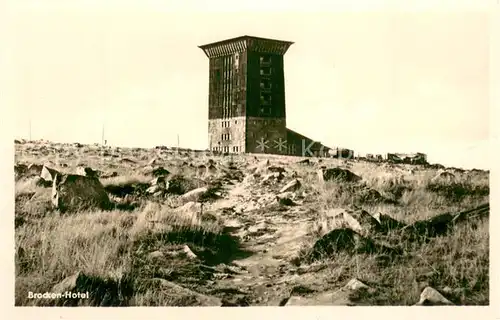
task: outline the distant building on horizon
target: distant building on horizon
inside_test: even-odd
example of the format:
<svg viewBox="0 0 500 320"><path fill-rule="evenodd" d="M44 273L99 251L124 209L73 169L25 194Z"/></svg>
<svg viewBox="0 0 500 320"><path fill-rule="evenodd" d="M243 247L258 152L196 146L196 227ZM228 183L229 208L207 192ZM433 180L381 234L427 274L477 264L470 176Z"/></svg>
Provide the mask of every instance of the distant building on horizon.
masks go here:
<svg viewBox="0 0 500 320"><path fill-rule="evenodd" d="M415 152L417 153L387 153L387 160L390 162L396 163L417 164L427 164L427 155L423 153L419 152Z"/></svg>
<svg viewBox="0 0 500 320"><path fill-rule="evenodd" d="M286 114L284 68L284 55L294 42L269 39L250 36L239 37L199 46L209 59L209 112L208 116L209 150L214 151L233 153L260 153L307 156L328 156L329 148L286 127Z"/></svg>

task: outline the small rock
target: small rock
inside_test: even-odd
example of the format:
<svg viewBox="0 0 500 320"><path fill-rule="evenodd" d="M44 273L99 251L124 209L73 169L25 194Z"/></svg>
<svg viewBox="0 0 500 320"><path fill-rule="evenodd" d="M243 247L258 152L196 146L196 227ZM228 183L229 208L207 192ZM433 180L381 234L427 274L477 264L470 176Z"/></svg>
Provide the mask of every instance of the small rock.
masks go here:
<svg viewBox="0 0 500 320"><path fill-rule="evenodd" d="M289 191L294 191L298 190L301 186L301 182L297 179L294 179L286 185L280 190L280 193L283 193Z"/></svg>
<svg viewBox="0 0 500 320"><path fill-rule="evenodd" d="M353 278L355 279L351 279L346 285L346 288L354 291L363 289L367 289L370 287L365 284L357 279Z"/></svg>
<svg viewBox="0 0 500 320"><path fill-rule="evenodd" d="M153 186L157 186L161 188L166 188L166 182L165 177L161 176L159 177L157 177L150 181L150 185Z"/></svg>
<svg viewBox="0 0 500 320"><path fill-rule="evenodd" d="M182 250L186 255L187 257L191 259L195 259L197 258L196 254L193 253L189 247L190 246L184 245Z"/></svg>
<svg viewBox="0 0 500 320"><path fill-rule="evenodd" d="M420 300L414 305L419 306L431 306L448 305L452 305L454 304L447 299L443 296L443 295L433 288L428 286L422 292L420 296Z"/></svg>
<svg viewBox="0 0 500 320"><path fill-rule="evenodd" d="M115 171L111 173L103 174L102 173L101 178L109 178L116 177L118 176L118 172Z"/></svg>
<svg viewBox="0 0 500 320"><path fill-rule="evenodd" d="M99 175L97 171L89 167L78 167L76 170L76 174L78 175L90 177L98 177Z"/></svg>
<svg viewBox="0 0 500 320"><path fill-rule="evenodd" d="M135 164L136 163L135 161L128 158L122 158L120 161L120 162L125 163Z"/></svg>
<svg viewBox="0 0 500 320"><path fill-rule="evenodd" d="M454 179L455 177L455 175L453 173L445 171L439 172L436 176L431 179L431 181L435 181L439 179Z"/></svg>
<svg viewBox="0 0 500 320"><path fill-rule="evenodd" d="M56 175L57 174L61 175L60 174L57 170L50 168L44 165L40 174L40 177L42 182L48 184L45 186L50 186L50 185L53 181Z"/></svg>
<svg viewBox="0 0 500 320"><path fill-rule="evenodd" d="M261 182L264 183L272 180L277 181L281 181L283 177L282 173L278 172L274 172L276 173L270 173L264 176Z"/></svg>
<svg viewBox="0 0 500 320"><path fill-rule="evenodd" d="M147 164L148 166L152 166L152 165L156 164L157 160L157 158L155 157L151 159Z"/></svg>
<svg viewBox="0 0 500 320"><path fill-rule="evenodd" d="M164 256L164 254L160 251L155 251L148 254L148 256L149 258L154 259L163 258Z"/></svg>
<svg viewBox="0 0 500 320"><path fill-rule="evenodd" d="M163 196L164 192L162 191L158 191L154 193L153 194L154 197L159 197Z"/></svg>
<svg viewBox="0 0 500 320"><path fill-rule="evenodd" d="M158 185L154 185L150 187L145 191L150 194L154 194L161 191L161 189Z"/></svg>
<svg viewBox="0 0 500 320"><path fill-rule="evenodd" d="M76 273L66 278L59 283L54 286L51 291L56 293L59 292L73 291L77 286L79 280L86 278L86 275L79 271L79 272Z"/></svg>
<svg viewBox="0 0 500 320"><path fill-rule="evenodd" d="M188 201L198 201L202 194L203 194L209 190L205 187L201 187L196 189L195 189L188 192L181 196L182 199Z"/></svg>

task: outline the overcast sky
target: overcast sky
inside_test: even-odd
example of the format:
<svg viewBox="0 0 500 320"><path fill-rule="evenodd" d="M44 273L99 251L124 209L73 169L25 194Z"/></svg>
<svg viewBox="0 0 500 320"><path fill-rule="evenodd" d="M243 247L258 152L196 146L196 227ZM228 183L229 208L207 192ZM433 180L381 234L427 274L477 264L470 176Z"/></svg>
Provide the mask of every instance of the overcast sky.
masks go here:
<svg viewBox="0 0 500 320"><path fill-rule="evenodd" d="M208 57L196 46L241 35L250 35L294 42L285 56L287 127L329 145L347 147L361 153L394 152L426 152L430 161L457 166L487 168L489 124L489 19L485 12L399 12L395 11L361 12L267 12L219 13L203 11L197 1L184 1L184 11L173 11L170 2L139 1L135 3L80 1L47 1L21 2L10 7L11 89L8 94L16 110L16 137L28 138L30 118L32 139L88 143L101 142L101 129L105 123L105 137L111 145L134 146L177 145L177 133L183 147L204 148L208 147ZM263 9L269 1L260 1Z"/></svg>

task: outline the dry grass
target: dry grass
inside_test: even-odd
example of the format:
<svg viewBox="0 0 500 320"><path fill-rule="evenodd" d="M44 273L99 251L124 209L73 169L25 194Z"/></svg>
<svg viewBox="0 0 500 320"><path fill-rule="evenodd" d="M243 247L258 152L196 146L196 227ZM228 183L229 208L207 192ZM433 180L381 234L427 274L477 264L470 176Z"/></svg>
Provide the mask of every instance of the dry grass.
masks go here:
<svg viewBox="0 0 500 320"><path fill-rule="evenodd" d="M27 223L16 229L16 275L16 305L30 305L37 300L27 300L27 290L38 292L51 291L52 287L63 279L79 271L98 278L120 280L133 274L135 279L144 278L151 263L139 263L147 260L147 254L155 249L166 250L170 245L186 243L194 250L212 250L216 252L220 249L214 246L219 244L233 246L238 245L229 243L232 239L223 237L220 221L204 222L197 216L192 217L186 214L173 212L168 207L153 203L149 203L134 212L109 211L105 212L81 212L68 216L54 215L45 217L42 221ZM180 266L195 268L194 264L186 261L172 260L161 266L166 269L176 270ZM33 286L32 279L44 279L37 285ZM140 301L142 297L134 297ZM141 283L136 284L139 288Z"/></svg>
<svg viewBox="0 0 500 320"><path fill-rule="evenodd" d="M420 293L425 286L429 285L444 291L452 302L462 305L489 305L489 220L480 220L458 225L446 236L423 240L417 243L402 241L401 233L393 232L382 239L387 243L392 243L405 253L396 259L390 259L380 254L353 255L349 253L338 253L333 257L325 256L320 260L329 267L330 273L327 277L334 283L341 284L352 278L357 278L378 288L377 294L367 298L372 304L391 305L409 305L418 301ZM356 193L360 191L360 187L350 188L344 184L328 182L317 188L320 200L325 208L341 208L356 205L372 213L382 212L406 223L427 219L439 213L457 212L489 202L489 183L486 175L470 176L451 179L431 179L436 172L425 172L420 175L401 178L390 174L372 175L353 170L356 174L364 176L366 185L386 195L391 194L398 203L390 204L355 203ZM293 259L294 263L300 263L311 249L316 241L335 225L335 220L325 214L326 210L316 218L311 228L311 237L304 242L298 258Z"/></svg>
<svg viewBox="0 0 500 320"><path fill-rule="evenodd" d="M340 253L333 258L325 258L322 263L328 265L328 278L332 283L340 285L352 278L356 278L377 288L377 294L369 298L372 305L410 305L419 300L420 293L424 287L429 285L447 293L447 298L456 304L463 305L489 305L489 299L489 225L487 221L469 224L457 227L449 236L430 240L427 244L407 244L404 249L405 255L387 264L384 255L355 255L344 253ZM395 242L399 239L393 235ZM310 247L310 242L304 248Z"/></svg>
<svg viewBox="0 0 500 320"><path fill-rule="evenodd" d="M50 207L50 189L37 186L35 178L16 180L16 259L16 305L53 304L61 303L27 299L27 291L40 292L51 291L53 286L79 271L92 280L90 287L96 292L104 292L92 301L81 302L90 305L198 305L200 297L172 292L159 279L171 281L196 291L207 291L213 281L214 271L208 267L231 262L232 257L243 252L238 241L244 241L226 233L221 216L199 211L198 207L182 210L172 208L172 198L157 200L136 195L137 205L129 211L117 210L61 214ZM282 165L302 181L303 205L311 208L312 222L297 259L288 259L297 264L307 262L302 259L318 239L332 229L332 218L326 214L329 210L356 206L373 214L383 213L408 224L446 212L455 212L475 207L489 200L489 176L483 172L457 172L452 179L434 179L437 170L420 168L411 173L406 166L391 168L372 163L352 162L349 169L364 179L359 183L319 182L316 171L321 167L346 167L343 161L334 159L312 160L309 165L298 164L299 158L271 156L240 155L229 158L210 156L199 159L192 155L138 149L104 150L94 146L77 148L85 159L76 161L103 171L119 171L119 177L100 179L107 190L140 186L141 191L153 178L140 170L154 157L174 175L182 175L189 184L186 191L196 187L210 185L196 174L196 166L210 160L225 164L214 179L218 181L233 180L228 186L232 189L236 174L228 168L230 162L244 174L251 175L251 168L264 159L270 159L273 165ZM489 303L489 221L485 219L456 225L447 235L416 241L404 241L401 232L395 231L376 239L401 249L404 254L388 259L383 253L363 254L339 253L334 256L324 256L314 263L328 265L324 276L325 288L336 287L355 277L377 288L377 294L363 298L373 304L388 305L410 305L416 302L423 286L429 285L446 292L446 296L456 304L483 305ZM16 156L16 162L34 163L55 162L53 158L57 154L60 161L72 162L75 156L64 147L41 147L27 144ZM180 250L186 244L199 257L195 260L169 254ZM260 188L258 181L246 188ZM151 252L157 252L160 258L151 258ZM134 163L119 161L125 158L133 159ZM268 206L261 211L276 209ZM99 158L110 158L110 163ZM250 217L239 217L244 221ZM65 169L71 172L71 165Z"/></svg>

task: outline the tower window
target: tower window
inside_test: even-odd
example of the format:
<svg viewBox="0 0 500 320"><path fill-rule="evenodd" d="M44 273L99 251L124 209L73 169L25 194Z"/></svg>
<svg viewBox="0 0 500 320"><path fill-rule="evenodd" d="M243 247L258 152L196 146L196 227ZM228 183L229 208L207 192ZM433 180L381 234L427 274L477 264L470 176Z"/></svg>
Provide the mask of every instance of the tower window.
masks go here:
<svg viewBox="0 0 500 320"><path fill-rule="evenodd" d="M271 63L271 56L261 56L260 59L260 63L263 64L267 64Z"/></svg>
<svg viewBox="0 0 500 320"><path fill-rule="evenodd" d="M266 90L270 90L272 87L272 85L270 81L265 81L265 80L260 82L260 88Z"/></svg>
<svg viewBox="0 0 500 320"><path fill-rule="evenodd" d="M260 75L271 75L271 68L269 67L264 67L260 69Z"/></svg>
<svg viewBox="0 0 500 320"><path fill-rule="evenodd" d="M260 99L261 101L261 105L262 104L266 105L271 104L271 95L269 94L261 94Z"/></svg>

